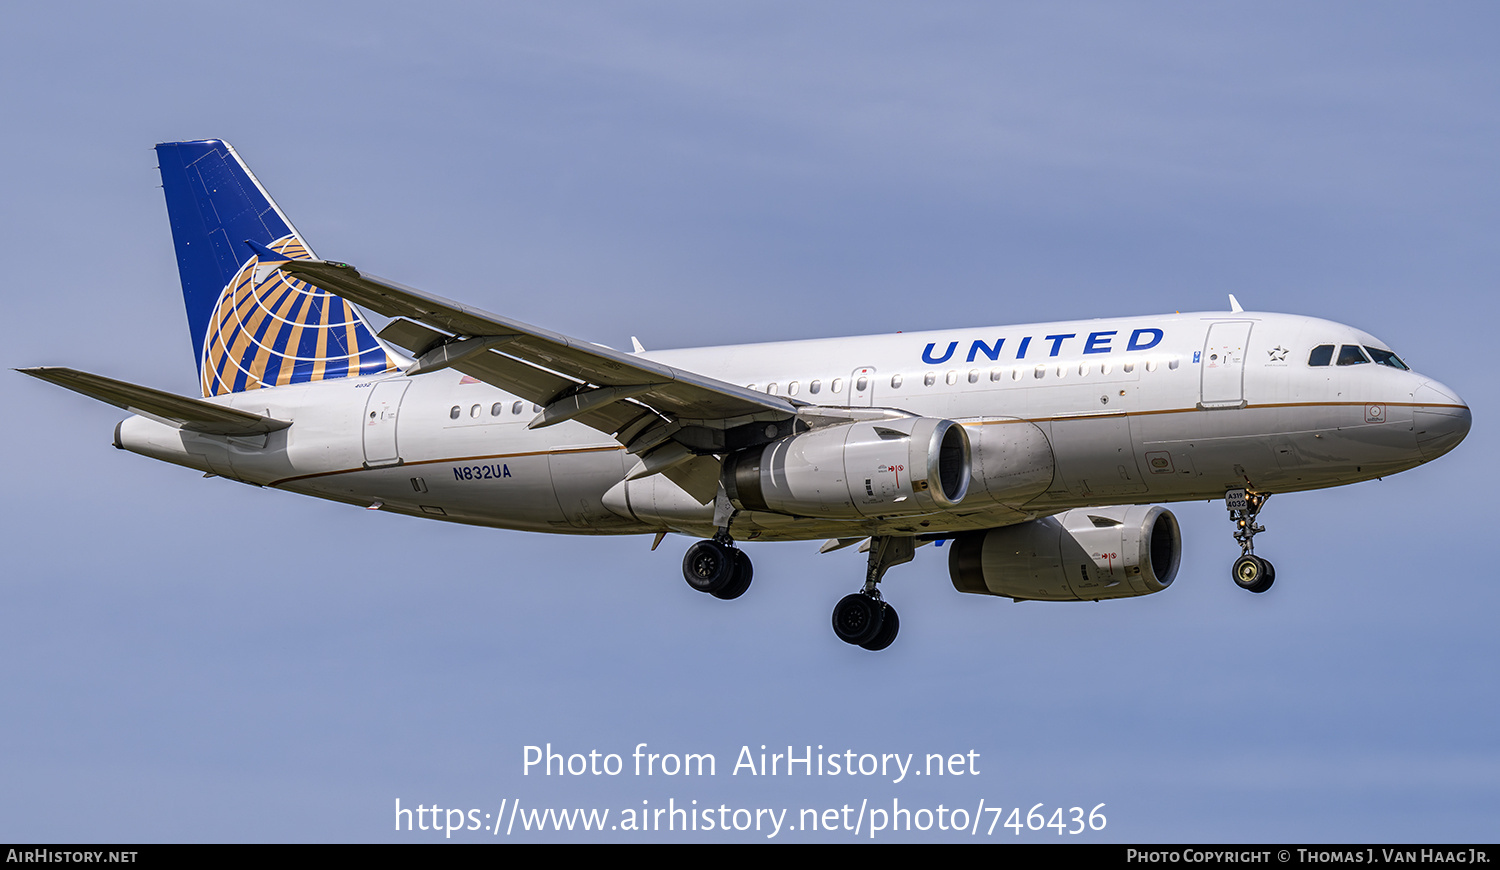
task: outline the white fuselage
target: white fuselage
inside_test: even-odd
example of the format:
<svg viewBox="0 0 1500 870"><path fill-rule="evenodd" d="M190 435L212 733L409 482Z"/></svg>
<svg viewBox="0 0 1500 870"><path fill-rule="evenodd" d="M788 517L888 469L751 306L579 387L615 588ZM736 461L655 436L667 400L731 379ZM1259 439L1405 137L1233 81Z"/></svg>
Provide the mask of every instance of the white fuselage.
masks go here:
<svg viewBox="0 0 1500 870"><path fill-rule="evenodd" d="M767 540L879 534L935 534L1000 526L1077 507L1219 498L1230 488L1283 492L1332 486L1391 474L1433 459L1463 440L1470 412L1453 392L1423 375L1382 364L1309 366L1309 351L1317 345L1385 347L1379 340L1346 326L1309 317L1239 312L1186 314L678 350L642 354L675 367L817 405L889 408L963 423L976 450L975 484L957 508L919 516L834 520L755 513L734 519L734 537ZM121 424L116 443L125 449L256 484L436 519L534 531L616 534L674 531L708 537L714 532L713 503L700 504L660 474L624 483L637 460L609 435L574 422L529 430L536 406L450 369L408 378L401 374L254 390L215 400L294 424L282 431L247 439L194 434L138 416ZM1041 465L1051 476L1004 492L979 478L983 471L1037 446L1051 454Z"/></svg>

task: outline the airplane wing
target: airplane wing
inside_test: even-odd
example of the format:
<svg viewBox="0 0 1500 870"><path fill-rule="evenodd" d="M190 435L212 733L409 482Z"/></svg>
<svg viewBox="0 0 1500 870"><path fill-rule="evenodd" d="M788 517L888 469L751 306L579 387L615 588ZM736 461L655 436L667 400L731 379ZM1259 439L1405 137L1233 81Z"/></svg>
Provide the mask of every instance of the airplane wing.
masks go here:
<svg viewBox="0 0 1500 870"><path fill-rule="evenodd" d="M224 436L244 436L261 435L289 427L289 422L226 407L199 399L190 398L63 367L37 367L16 370L22 373L44 380L122 409L191 431Z"/></svg>
<svg viewBox="0 0 1500 870"><path fill-rule="evenodd" d="M252 243L263 262L274 261L282 271L395 320L380 336L411 351L417 360L408 375L451 367L544 406L533 428L574 419L616 436L634 453L642 456L672 439L692 456L724 451L735 439L723 433L749 424L787 423L804 403L711 378L507 318L362 273L348 264L317 260L294 260Z"/></svg>

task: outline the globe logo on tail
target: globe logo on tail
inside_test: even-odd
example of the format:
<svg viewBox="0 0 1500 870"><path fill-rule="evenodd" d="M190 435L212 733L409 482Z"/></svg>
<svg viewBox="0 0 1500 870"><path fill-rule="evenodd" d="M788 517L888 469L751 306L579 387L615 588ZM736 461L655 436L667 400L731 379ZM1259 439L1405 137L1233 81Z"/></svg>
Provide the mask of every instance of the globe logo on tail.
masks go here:
<svg viewBox="0 0 1500 870"><path fill-rule="evenodd" d="M353 306L341 298L261 263L259 256L251 256L224 287L212 311L205 338L201 371L203 396L214 396L268 387L396 371L397 363L382 347ZM311 259L305 244L293 233L267 245L289 259Z"/></svg>

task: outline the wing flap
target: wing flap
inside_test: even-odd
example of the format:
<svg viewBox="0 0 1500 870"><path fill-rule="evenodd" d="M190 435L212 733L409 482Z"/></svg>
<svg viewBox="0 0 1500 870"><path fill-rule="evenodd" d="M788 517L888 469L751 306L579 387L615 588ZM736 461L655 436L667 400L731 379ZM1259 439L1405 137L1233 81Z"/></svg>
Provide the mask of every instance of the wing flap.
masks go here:
<svg viewBox="0 0 1500 870"><path fill-rule="evenodd" d="M453 365L455 370L501 388L536 405L546 407L557 401L559 396L564 396L583 388L579 382L497 353L490 352L468 357ZM657 420L658 415L640 406L625 402L616 402L591 409L570 418L610 435L614 435L642 416Z"/></svg>
<svg viewBox="0 0 1500 870"><path fill-rule="evenodd" d="M387 342L406 349L417 357L442 343L450 337L446 334L407 319L399 318L393 320L378 333L378 337Z"/></svg>
<svg viewBox="0 0 1500 870"><path fill-rule="evenodd" d="M16 370L22 373L54 384L133 413L144 416L191 431L224 436L245 436L262 435L290 427L289 422L227 407L196 398L191 398L63 367L36 367Z"/></svg>
<svg viewBox="0 0 1500 870"><path fill-rule="evenodd" d="M677 419L698 421L753 420L783 420L795 415L798 403L662 364L481 310L359 272L348 264L315 260L289 260L278 265L285 272L388 317L402 317L464 337L515 336L500 349L485 356L508 356L571 378L579 383L603 387L633 387L646 384L651 387L635 397L636 401ZM509 382L491 382L505 389L513 389Z"/></svg>

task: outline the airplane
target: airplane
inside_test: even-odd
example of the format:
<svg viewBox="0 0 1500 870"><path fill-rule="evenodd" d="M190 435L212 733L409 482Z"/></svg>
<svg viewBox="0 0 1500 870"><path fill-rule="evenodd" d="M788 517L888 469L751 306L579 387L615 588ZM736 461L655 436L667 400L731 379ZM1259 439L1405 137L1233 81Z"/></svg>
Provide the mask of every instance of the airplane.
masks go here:
<svg viewBox="0 0 1500 870"><path fill-rule="evenodd" d="M740 542L826 540L824 552L858 544L869 552L864 586L836 603L831 621L839 639L873 652L892 644L900 619L877 586L889 568L912 560L918 546L949 546L949 576L959 592L1037 601L1091 601L1153 594L1171 586L1181 563L1181 527L1162 503L1224 499L1241 552L1230 573L1240 588L1263 594L1276 579L1273 565L1253 550L1260 512L1272 494L1332 487L1394 474L1443 456L1467 437L1472 413L1452 389L1412 370L1383 342L1350 326L1311 317L1247 311L1230 295L1231 310L646 352L634 338L627 353L425 293L316 256L230 144L213 139L156 145L203 398L186 397L66 368L40 367L20 371L131 412L114 430L115 447L234 480L417 517L500 528L571 534L655 534L654 550L669 532L695 538L683 557L683 576L692 589L729 601L747 592L754 570ZM362 308L390 320L377 333Z"/></svg>

